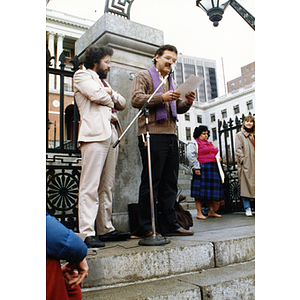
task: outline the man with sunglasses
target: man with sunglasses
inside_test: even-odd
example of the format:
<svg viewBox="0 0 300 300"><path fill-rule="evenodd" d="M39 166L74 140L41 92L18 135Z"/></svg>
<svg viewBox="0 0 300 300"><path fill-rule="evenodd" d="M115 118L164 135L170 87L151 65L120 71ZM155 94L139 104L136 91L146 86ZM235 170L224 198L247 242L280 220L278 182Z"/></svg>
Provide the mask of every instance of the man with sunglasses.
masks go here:
<svg viewBox="0 0 300 300"><path fill-rule="evenodd" d="M147 107L149 110L149 124L153 193L155 211L156 227L158 231L155 235L193 235L193 231L180 227L174 207L177 195L177 186L179 162L178 140L176 134L176 128L177 114L182 114L187 112L192 105L196 94L192 91L185 95L181 95L179 91L176 91L176 86L170 74L171 70L171 65L175 64L177 60L177 48L171 45L163 45L156 51L154 59L154 65L147 70L141 71L134 78L131 89L131 103L134 108L141 109L163 80L167 77L166 81L152 98ZM139 223L144 233L144 237L149 237L153 235L151 214L147 150L145 142L146 128L146 122L145 117L143 114L138 120L138 141L143 167L139 192L139 202L138 207L139 219Z"/></svg>

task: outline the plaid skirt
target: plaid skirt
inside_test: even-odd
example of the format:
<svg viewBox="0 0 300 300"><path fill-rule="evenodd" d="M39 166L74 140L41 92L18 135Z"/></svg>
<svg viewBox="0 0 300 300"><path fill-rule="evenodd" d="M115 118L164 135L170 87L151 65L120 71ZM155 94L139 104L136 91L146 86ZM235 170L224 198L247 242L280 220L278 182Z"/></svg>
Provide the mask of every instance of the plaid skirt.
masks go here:
<svg viewBox="0 0 300 300"><path fill-rule="evenodd" d="M211 162L207 163L200 163L201 171L201 175L196 175L194 172L191 182L191 197L201 200L208 200L219 201L224 200L224 195L221 181L218 169L216 162Z"/></svg>

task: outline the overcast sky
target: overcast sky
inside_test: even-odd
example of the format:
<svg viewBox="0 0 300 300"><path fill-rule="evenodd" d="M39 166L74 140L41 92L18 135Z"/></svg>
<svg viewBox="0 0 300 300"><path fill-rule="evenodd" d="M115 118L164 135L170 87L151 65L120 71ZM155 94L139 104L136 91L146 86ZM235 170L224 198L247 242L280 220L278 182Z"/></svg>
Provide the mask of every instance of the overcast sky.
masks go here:
<svg viewBox="0 0 300 300"><path fill-rule="evenodd" d="M180 53L184 55L216 60L218 81L219 95L224 95L224 87L221 56L223 58L226 82L235 78L241 75L241 67L255 61L255 31L229 6L226 10L218 27L214 27L212 23L202 9L196 6L196 0L135 0L131 7L131 13L130 20L139 23L162 30L164 33L164 43L174 44ZM105 4L105 0L50 0L47 8L61 11L96 21L101 17L104 11ZM251 14L255 16L255 0L239 0L238 2L248 10Z"/></svg>

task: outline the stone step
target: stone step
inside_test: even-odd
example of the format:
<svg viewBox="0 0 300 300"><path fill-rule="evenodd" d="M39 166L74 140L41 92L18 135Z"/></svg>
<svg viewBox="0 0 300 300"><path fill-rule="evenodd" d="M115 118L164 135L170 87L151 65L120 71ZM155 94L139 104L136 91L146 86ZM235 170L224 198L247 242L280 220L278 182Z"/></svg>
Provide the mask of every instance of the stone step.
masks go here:
<svg viewBox="0 0 300 300"><path fill-rule="evenodd" d="M187 299L194 300L207 300L212 299L217 300L232 299L255 299L255 263L253 261L245 263L237 264L223 267L200 271L190 274L175 276L169 278L137 283L124 286L116 286L111 288L107 288L95 290L89 289L83 289L83 300L97 300L101 299L110 300L120 299L125 300L166 300L164 299L181 300Z"/></svg>
<svg viewBox="0 0 300 300"><path fill-rule="evenodd" d="M186 198L185 202L194 202L194 197L193 199L190 195L191 191L191 183L190 174L186 171L184 169L180 169L179 171L178 182L178 189L180 193L181 194L186 196ZM192 206L193 208L195 207L193 206Z"/></svg>
<svg viewBox="0 0 300 300"><path fill-rule="evenodd" d="M215 219L210 218L204 221L195 219L196 211L192 211L194 223L193 231L196 233L192 236L180 237L170 237L171 243L163 246L138 246L139 239L133 239L122 242L107 242L105 248L93 249L89 249L87 259L89 266L89 275L84 282L84 287L101 287L119 284L126 284L134 282L167 277L171 275L177 275L185 273L194 272L253 260L255 251L254 240L254 218L246 218L243 214L225 215L221 218Z"/></svg>

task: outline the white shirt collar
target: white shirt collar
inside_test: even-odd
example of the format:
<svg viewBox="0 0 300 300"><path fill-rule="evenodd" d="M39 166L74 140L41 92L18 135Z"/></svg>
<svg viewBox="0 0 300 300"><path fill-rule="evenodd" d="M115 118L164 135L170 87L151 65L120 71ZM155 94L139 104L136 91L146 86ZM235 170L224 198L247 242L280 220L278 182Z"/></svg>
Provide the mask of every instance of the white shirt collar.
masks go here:
<svg viewBox="0 0 300 300"><path fill-rule="evenodd" d="M163 77L158 69L156 67L156 70L158 74L161 81L162 82L166 77L167 76L169 75L167 74L166 73L165 77Z"/></svg>

